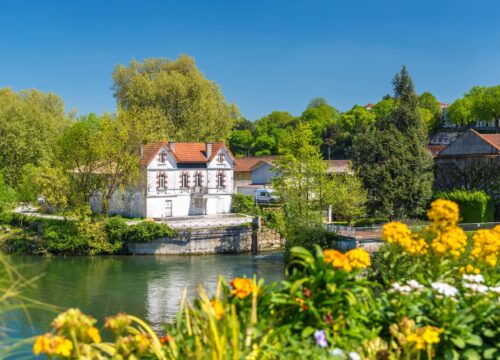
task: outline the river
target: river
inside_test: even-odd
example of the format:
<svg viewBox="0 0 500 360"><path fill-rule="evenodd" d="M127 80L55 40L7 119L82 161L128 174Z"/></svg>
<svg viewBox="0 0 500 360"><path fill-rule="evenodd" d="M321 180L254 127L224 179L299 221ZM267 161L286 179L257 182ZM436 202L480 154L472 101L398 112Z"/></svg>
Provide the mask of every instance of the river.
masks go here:
<svg viewBox="0 0 500 360"><path fill-rule="evenodd" d="M267 282L283 279L284 274L283 253L265 253L257 255L243 254L237 255L223 254L196 256L125 256L59 257L12 256L11 260L25 277L42 276L24 293L29 297L45 303L57 306L62 310L72 307L76 307L99 320L99 325L102 326L104 317L120 312L124 312L138 316L146 320L156 331L161 331L163 323L167 322L173 318L178 308L183 290L187 288L188 296L192 298L197 292L198 285L202 285L210 292L214 292L219 273L229 280L238 276L251 276L255 273L259 278L264 277ZM19 313L8 322L12 338L26 338L49 330L51 321L56 313L31 309L29 318Z"/></svg>

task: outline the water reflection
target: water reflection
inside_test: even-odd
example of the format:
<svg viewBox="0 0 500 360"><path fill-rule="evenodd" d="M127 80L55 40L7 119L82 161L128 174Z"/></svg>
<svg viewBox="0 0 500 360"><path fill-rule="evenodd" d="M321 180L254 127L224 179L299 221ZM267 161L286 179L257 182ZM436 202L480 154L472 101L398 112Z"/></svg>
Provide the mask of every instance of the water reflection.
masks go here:
<svg viewBox="0 0 500 360"><path fill-rule="evenodd" d="M197 294L198 285L203 285L209 292L214 293L219 274L231 279L237 276L251 276L255 273L269 281L282 279L284 269L282 253L274 253L261 255L152 256L68 257L58 257L48 258L28 256L11 257L13 261L27 278L43 273L36 286L26 292L30 297L46 303L55 305L62 309L76 307L102 321L105 316L125 312L145 318L157 330L161 330L163 324L173 318L179 306L182 293L186 287L190 299ZM23 315L8 321L14 337L27 337L47 330L55 314L46 311L30 310L31 324Z"/></svg>

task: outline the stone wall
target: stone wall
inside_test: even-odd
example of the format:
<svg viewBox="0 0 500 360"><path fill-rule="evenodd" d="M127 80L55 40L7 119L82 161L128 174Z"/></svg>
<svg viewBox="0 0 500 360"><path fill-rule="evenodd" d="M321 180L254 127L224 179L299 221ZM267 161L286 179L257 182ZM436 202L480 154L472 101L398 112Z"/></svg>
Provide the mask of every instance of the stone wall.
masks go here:
<svg viewBox="0 0 500 360"><path fill-rule="evenodd" d="M353 237L343 237L343 238L334 242L334 248L342 252L346 252L353 249L358 248L362 248L371 254L377 251L384 242L382 240L374 239L356 239Z"/></svg>
<svg viewBox="0 0 500 360"><path fill-rule="evenodd" d="M159 254L163 255L229 253L255 252L275 250L281 250L284 246L284 239L274 230L263 226L261 227L239 227L211 229L202 229L179 232L174 238L163 238L147 243L136 243L128 245L128 252L132 254L143 255Z"/></svg>

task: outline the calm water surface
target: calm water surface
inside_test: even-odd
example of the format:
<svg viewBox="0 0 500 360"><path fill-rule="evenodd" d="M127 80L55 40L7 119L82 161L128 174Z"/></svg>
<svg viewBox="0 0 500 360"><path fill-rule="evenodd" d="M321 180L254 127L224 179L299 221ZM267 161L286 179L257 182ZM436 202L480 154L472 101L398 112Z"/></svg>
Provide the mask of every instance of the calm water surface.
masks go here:
<svg viewBox="0 0 500 360"><path fill-rule="evenodd" d="M210 292L214 292L219 273L229 279L245 275L249 277L255 273L259 277L264 277L267 282L283 279L284 269L282 253L266 253L258 255L227 255L179 256L110 256L88 257L55 257L15 256L11 258L25 276L30 277L42 274L35 286L26 292L29 297L62 308L76 307L98 319L101 326L105 316L123 312L136 315L148 321L155 330L161 331L163 323L167 322L173 318L178 308L183 290L187 288L188 296L192 297L196 295L198 285L203 285ZM55 313L33 310L29 319L23 316L16 316L16 320L8 321L14 337L28 337L48 330Z"/></svg>

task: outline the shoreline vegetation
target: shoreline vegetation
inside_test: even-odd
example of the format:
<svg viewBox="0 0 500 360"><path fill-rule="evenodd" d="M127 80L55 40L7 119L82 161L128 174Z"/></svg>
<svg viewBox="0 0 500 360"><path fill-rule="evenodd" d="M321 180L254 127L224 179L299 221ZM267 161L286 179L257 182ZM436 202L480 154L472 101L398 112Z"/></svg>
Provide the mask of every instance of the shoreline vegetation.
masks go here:
<svg viewBox="0 0 500 360"><path fill-rule="evenodd" d="M367 359L494 359L499 356L500 310L498 303L500 288L499 258L500 254L500 225L490 230L479 230L470 238L457 226L460 216L457 204L447 200L435 200L428 211L429 225L418 231L413 231L403 222L389 222L383 229L384 248L372 258L361 248L342 253L335 250L316 246L312 252L300 247L290 249L285 281L266 284L263 279L251 278L220 279L214 292L209 294L202 287L194 302L183 300L175 321L165 325L162 333L156 333L141 319L125 314L110 316L101 323L76 309L70 309L58 315L52 323L52 329L34 340L33 351L35 355L44 354L56 359L86 358L223 359L294 359L298 358Z"/></svg>

